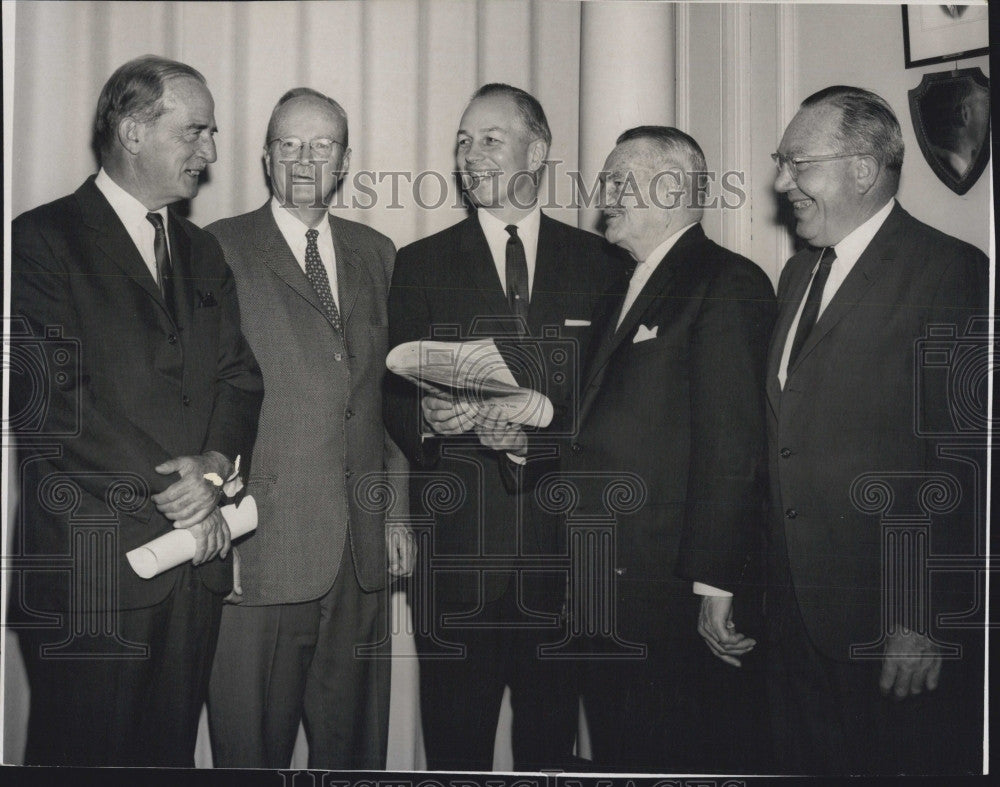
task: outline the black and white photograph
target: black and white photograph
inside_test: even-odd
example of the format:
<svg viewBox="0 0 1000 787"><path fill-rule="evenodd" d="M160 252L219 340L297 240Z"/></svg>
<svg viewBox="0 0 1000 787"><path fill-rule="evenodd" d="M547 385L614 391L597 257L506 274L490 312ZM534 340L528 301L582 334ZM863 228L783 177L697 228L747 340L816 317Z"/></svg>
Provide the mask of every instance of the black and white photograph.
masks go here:
<svg viewBox="0 0 1000 787"><path fill-rule="evenodd" d="M988 3L675 2L668 0L2 0L4 193L0 772L24 783L182 780L301 787L611 787L618 783L735 787L782 777L973 777L991 773L989 635L996 276Z"/></svg>

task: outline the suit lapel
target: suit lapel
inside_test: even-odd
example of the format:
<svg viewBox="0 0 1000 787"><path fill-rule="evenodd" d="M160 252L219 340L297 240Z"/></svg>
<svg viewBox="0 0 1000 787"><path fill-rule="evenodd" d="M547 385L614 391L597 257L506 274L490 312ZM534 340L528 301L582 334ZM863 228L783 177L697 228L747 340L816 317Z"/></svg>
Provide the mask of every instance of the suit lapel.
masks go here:
<svg viewBox="0 0 1000 787"><path fill-rule="evenodd" d="M257 213L255 220L257 230L254 244L260 251L260 257L278 278L282 280L325 317L325 311L314 288L299 265L272 216L270 204L266 203Z"/></svg>
<svg viewBox="0 0 1000 787"><path fill-rule="evenodd" d="M335 218L331 215L329 219L336 259L338 295L337 299L342 321L346 325L352 313L357 300L360 288L363 284L361 277L360 261L357 250L347 245L338 229Z"/></svg>
<svg viewBox="0 0 1000 787"><path fill-rule="evenodd" d="M478 305L484 313L499 315L510 315L510 310L504 293L503 284L499 279L490 249L476 215L472 214L463 224L461 239L461 258L459 262L461 273L469 279L473 290L478 291L479 297Z"/></svg>
<svg viewBox="0 0 1000 787"><path fill-rule="evenodd" d="M857 305L883 272L886 264L897 254L901 239L897 237L903 212L897 204L886 221L861 255L817 321L802 347L794 365L788 369L789 376L834 327Z"/></svg>
<svg viewBox="0 0 1000 787"><path fill-rule="evenodd" d="M598 388L605 368L613 355L641 322L652 305L659 302L671 287L677 268L705 239L701 224L696 224L684 233L661 261L646 283L619 327L615 331L614 324L620 307L627 292L628 280L624 280L624 288L608 307L601 341L588 374L587 393L591 387Z"/></svg>
<svg viewBox="0 0 1000 787"><path fill-rule="evenodd" d="M169 319L169 312L163 299L162 294L139 251L117 214L94 183L95 175L91 177L75 192L84 224L91 230L93 243L106 257L150 296Z"/></svg>
<svg viewBox="0 0 1000 787"><path fill-rule="evenodd" d="M565 289L572 286L571 272L567 270L573 261L565 259L559 252L552 221L542 213L537 244L535 266L528 314L529 330L532 336L540 336L543 326L559 320L562 315L560 305Z"/></svg>
<svg viewBox="0 0 1000 787"><path fill-rule="evenodd" d="M179 325L189 325L192 319L193 305L195 296L194 289L194 277L193 262L191 256L191 240L178 217L170 211L169 225L170 243L170 262L173 270L175 293L177 308L176 320Z"/></svg>
<svg viewBox="0 0 1000 787"><path fill-rule="evenodd" d="M778 377L781 360L791 324L804 297L811 278L810 274L818 260L819 252L807 256L808 263L803 262L800 266L799 260L793 257L789 265L795 267L789 269L789 280L787 292L779 297L781 308L772 335L766 369L766 387L769 403L774 412L778 413L781 390Z"/></svg>

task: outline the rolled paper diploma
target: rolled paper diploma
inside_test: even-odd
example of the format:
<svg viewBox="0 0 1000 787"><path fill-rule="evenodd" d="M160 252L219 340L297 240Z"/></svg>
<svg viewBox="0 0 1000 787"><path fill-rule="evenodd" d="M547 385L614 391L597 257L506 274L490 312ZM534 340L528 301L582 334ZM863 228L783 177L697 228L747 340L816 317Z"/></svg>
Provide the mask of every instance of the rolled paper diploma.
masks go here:
<svg viewBox="0 0 1000 787"><path fill-rule="evenodd" d="M196 540L188 528L178 528L126 553L126 557L135 573L143 579L149 579L192 559L196 552ZM230 530L231 538L234 540L256 529L258 523L256 502L252 496L246 496L238 506L232 504L223 506L220 510Z"/></svg>

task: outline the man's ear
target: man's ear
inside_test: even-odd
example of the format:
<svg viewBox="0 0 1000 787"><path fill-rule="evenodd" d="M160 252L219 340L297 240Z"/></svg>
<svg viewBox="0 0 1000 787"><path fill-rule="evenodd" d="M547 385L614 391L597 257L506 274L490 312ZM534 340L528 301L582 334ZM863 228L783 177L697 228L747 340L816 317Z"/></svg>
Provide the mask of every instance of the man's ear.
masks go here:
<svg viewBox="0 0 1000 787"><path fill-rule="evenodd" d="M881 166L875 157L870 155L859 155L854 163L854 172L858 193L863 194L868 192L877 181L881 168Z"/></svg>
<svg viewBox="0 0 1000 787"><path fill-rule="evenodd" d="M132 154L137 154L141 145L144 134L144 129L143 125L130 116L127 116L119 122L117 129L117 135L119 143Z"/></svg>
<svg viewBox="0 0 1000 787"><path fill-rule="evenodd" d="M548 151L548 144L542 139L537 139L529 145L528 156L528 169L532 172L537 172L543 165L546 159Z"/></svg>
<svg viewBox="0 0 1000 787"><path fill-rule="evenodd" d="M348 174L350 167L351 148L346 148L341 161L341 165L339 169L339 178L344 178Z"/></svg>
<svg viewBox="0 0 1000 787"><path fill-rule="evenodd" d="M265 168L265 172L269 180L271 179L271 171L269 151L266 145L263 149L263 160Z"/></svg>

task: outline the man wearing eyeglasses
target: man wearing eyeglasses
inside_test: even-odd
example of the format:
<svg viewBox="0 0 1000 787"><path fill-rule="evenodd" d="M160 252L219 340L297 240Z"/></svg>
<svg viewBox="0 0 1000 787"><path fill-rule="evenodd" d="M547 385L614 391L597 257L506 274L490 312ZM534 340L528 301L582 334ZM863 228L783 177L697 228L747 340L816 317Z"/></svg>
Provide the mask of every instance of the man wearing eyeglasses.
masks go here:
<svg viewBox="0 0 1000 787"><path fill-rule="evenodd" d="M395 256L393 242L372 229L328 213L328 207L349 166L347 115L337 102L309 88L295 88L278 100L268 126L263 157L273 196L263 208L210 225L235 276L248 340L259 356L266 392L247 490L257 499L259 524L256 532L234 548L238 558L237 581L224 612L210 688L210 722L214 765L228 767L288 768L300 720L305 717L311 769L380 769L385 767L388 715L389 661L356 655L356 647L376 648L387 641L387 579L408 573L412 557L408 539L385 531L385 513L361 506L368 487L383 470L404 470L404 460L381 426L381 389L387 338L386 299Z"/></svg>
<svg viewBox="0 0 1000 787"><path fill-rule="evenodd" d="M878 96L860 88L834 86L808 97L789 125L774 156L778 168L776 188L789 201L804 248L785 265L777 292L781 308L769 350L767 385L771 498L768 607L771 654L768 677L777 758L781 771L801 773L961 772L981 767L981 681L977 682L981 646L957 628L936 629L939 613L962 613L974 606L961 577L929 572L916 559L918 546L933 556L975 553L977 520L983 513L975 494L980 454L957 452L930 438L956 432L952 409L963 397L985 402L985 375L951 388L924 372L933 359L917 352L931 325L946 339L936 357L948 358L977 340L968 338L969 317L987 313L987 260L980 251L913 219L895 200L903 159L902 131L890 106ZM952 490L931 501L923 484ZM965 644L961 659L947 660L954 644ZM900 525L923 525L905 536L891 529ZM966 442L984 439L972 429L963 433Z"/></svg>

